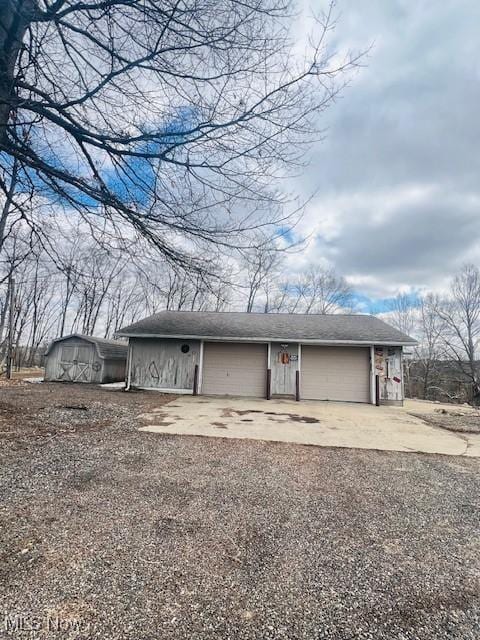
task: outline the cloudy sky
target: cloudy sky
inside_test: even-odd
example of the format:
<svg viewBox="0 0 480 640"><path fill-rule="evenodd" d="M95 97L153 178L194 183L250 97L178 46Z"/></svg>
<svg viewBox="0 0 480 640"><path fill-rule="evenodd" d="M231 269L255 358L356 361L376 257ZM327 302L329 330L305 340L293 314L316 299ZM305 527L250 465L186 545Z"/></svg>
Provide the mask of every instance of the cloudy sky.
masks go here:
<svg viewBox="0 0 480 640"><path fill-rule="evenodd" d="M426 289L443 289L453 272L465 261L480 262L480 1L471 0L338 0L337 10L339 18L335 39L338 48L361 49L373 44L364 69L360 70L343 96L322 119L327 129L326 140L315 148L311 164L302 179L301 188L307 193L318 188L318 194L308 209L302 224L302 232L314 232L314 238L302 256L303 262L328 261L350 280L367 308L400 291L420 292Z"/></svg>

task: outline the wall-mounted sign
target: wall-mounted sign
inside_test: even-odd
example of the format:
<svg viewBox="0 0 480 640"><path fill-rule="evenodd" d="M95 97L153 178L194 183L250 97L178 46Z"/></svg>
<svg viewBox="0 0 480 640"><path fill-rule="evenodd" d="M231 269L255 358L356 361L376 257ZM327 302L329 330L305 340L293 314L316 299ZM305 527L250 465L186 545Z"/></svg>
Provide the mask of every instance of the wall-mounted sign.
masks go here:
<svg viewBox="0 0 480 640"><path fill-rule="evenodd" d="M290 361L294 362L298 361L298 355L294 354L293 354L291 355L290 356Z"/></svg>
<svg viewBox="0 0 480 640"><path fill-rule="evenodd" d="M383 348L379 347L375 347L375 369L378 375L383 375L385 369L385 365L384 354Z"/></svg>

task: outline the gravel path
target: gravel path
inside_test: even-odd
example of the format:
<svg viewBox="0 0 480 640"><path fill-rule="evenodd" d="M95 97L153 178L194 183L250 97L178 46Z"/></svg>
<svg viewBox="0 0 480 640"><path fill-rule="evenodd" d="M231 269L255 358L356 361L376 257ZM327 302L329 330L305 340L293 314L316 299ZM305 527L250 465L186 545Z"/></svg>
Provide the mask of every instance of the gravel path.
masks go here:
<svg viewBox="0 0 480 640"><path fill-rule="evenodd" d="M480 462L474 459L312 447L256 442L169 436L137 432L135 416L160 403L158 394L109 392L89 387L53 385L3 387L0 405L1 449L0 472L1 509L0 590L4 616L23 615L38 628L29 638L176 639L306 639L477 640L480 636ZM87 407L66 410L65 405ZM54 634L55 624L64 626ZM11 637L23 637L12 630Z"/></svg>

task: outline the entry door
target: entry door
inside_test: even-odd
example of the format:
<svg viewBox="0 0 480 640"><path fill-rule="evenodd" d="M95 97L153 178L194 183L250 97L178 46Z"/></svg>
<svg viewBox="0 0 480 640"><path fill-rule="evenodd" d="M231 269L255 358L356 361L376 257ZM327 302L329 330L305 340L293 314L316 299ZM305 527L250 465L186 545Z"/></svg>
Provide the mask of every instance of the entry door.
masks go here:
<svg viewBox="0 0 480 640"><path fill-rule="evenodd" d="M272 387L271 391L273 395L295 395L296 391L296 373L298 365L298 344L289 344L271 343L271 360L270 365L272 373Z"/></svg>
<svg viewBox="0 0 480 640"><path fill-rule="evenodd" d="M62 345L61 349L59 365L59 374L58 379L73 382L89 382L93 348L92 345L75 344L69 345Z"/></svg>

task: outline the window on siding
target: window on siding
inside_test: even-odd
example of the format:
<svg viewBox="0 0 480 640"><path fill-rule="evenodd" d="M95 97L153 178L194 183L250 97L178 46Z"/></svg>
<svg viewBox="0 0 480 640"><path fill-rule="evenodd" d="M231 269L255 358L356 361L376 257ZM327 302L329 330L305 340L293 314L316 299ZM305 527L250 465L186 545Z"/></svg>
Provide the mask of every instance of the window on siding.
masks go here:
<svg viewBox="0 0 480 640"><path fill-rule="evenodd" d="M79 346L78 349L77 359L79 363L88 363L90 362L91 354L91 347L86 345L84 346Z"/></svg>
<svg viewBox="0 0 480 640"><path fill-rule="evenodd" d="M64 362L73 362L74 358L75 350L75 346L69 345L64 345L61 349L61 361Z"/></svg>

